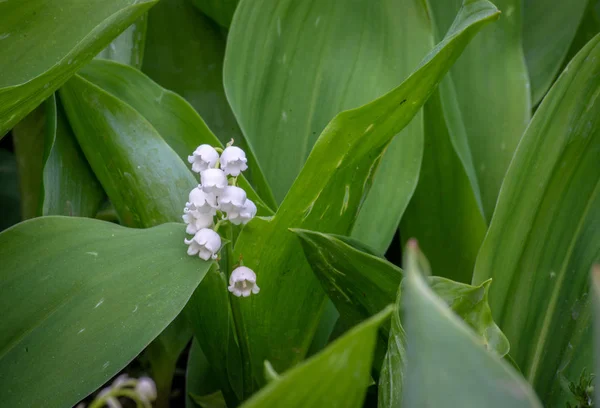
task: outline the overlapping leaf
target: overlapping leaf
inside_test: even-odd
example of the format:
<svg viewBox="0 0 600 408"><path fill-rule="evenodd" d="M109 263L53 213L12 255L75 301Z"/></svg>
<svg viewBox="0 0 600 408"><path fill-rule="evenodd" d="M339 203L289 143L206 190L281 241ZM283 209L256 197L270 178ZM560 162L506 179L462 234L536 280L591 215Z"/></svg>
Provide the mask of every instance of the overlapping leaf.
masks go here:
<svg viewBox="0 0 600 408"><path fill-rule="evenodd" d="M3 265L1 272L0 303L3 319L3 329L0 333L0 396L4 405L12 407L55 406L72 406L118 372L153 340L179 313L206 272L210 264L186 255L183 244L184 232L181 224L168 224L149 229L129 229L110 223L84 218L58 217L41 217L17 225L0 234L0 255Z"/></svg>
<svg viewBox="0 0 600 408"><path fill-rule="evenodd" d="M225 88L232 107L248 141L255 152L278 201L282 201L299 173L319 135L335 115L344 110L360 106L388 92L409 75L433 46L430 24L423 2L419 0L354 1L351 7L344 1L308 2L261 0L241 2L229 35L224 71ZM355 236L380 250L386 250L417 182L423 146L422 134L423 128L422 118L419 112L414 119L388 147L357 222Z"/></svg>
<svg viewBox="0 0 600 408"><path fill-rule="evenodd" d="M585 366L590 373L592 347L590 323L589 286L589 271L592 263L600 258L600 109L600 36L596 36L571 62L540 105L519 146L506 176L490 228L477 259L474 282L482 282L490 278L494 280L490 293L490 302L494 316L513 346L513 356L546 405L564 405L569 392L565 385L578 379Z"/></svg>
<svg viewBox="0 0 600 408"><path fill-rule="evenodd" d="M366 389L370 382L370 373L373 350L376 340L378 327L388 318L393 309L389 307L351 330L320 353L280 376L274 379L263 389L244 404L244 408L258 407L262 408L269 407L323 407L356 408L361 407L366 393Z"/></svg>
<svg viewBox="0 0 600 408"><path fill-rule="evenodd" d="M139 18L117 37L103 50L98 54L95 58L112 60L124 64L140 69L142 64L145 46L147 23L147 14L144 14Z"/></svg>
<svg viewBox="0 0 600 408"><path fill-rule="evenodd" d="M18 159L21 190L23 201L23 215L25 219L43 215L60 215L94 217L104 198L104 193L100 184L94 175L77 143L61 105L56 103L54 94L13 128L13 138Z"/></svg>
<svg viewBox="0 0 600 408"><path fill-rule="evenodd" d="M534 105L540 102L554 81L564 60L586 8L588 0L573 0L566 2L559 0L523 0L523 44L531 85L532 100Z"/></svg>
<svg viewBox="0 0 600 408"><path fill-rule="evenodd" d="M0 3L0 45L5 56L11 56L0 59L0 137L47 98L83 65L90 60L142 14L157 2L154 0L107 0L87 2L76 0L30 0L25 3L19 0L11 0Z"/></svg>
<svg viewBox="0 0 600 408"><path fill-rule="evenodd" d="M408 247L407 277L405 281L402 299L403 310L402 319L406 331L407 349L407 365L402 406L412 407L421 406L486 407L542 407L530 386L516 371L494 353L490 353L481 345L479 337L474 335L469 329L427 285L420 273L415 260L417 248ZM401 406L398 400L393 406Z"/></svg>
<svg viewBox="0 0 600 408"><path fill-rule="evenodd" d="M288 228L293 227L323 230L335 233L348 234L370 184L383 152L394 136L409 122L429 96L452 63L483 24L497 17L497 9L485 0L465 5L447 36L425 59L419 69L401 85L383 97L358 109L342 112L328 125L315 145L302 171L274 217L269 220L257 218L243 229L236 243L234 259L244 259L244 264L256 271L261 289L260 296L234 301L239 303L242 315L239 340L248 351L255 379L262 383L262 362L268 359L279 373L301 359L306 352L316 326L325 297L304 258L298 242ZM242 2L239 7L251 7L250 3ZM236 17L245 15L239 8Z"/></svg>

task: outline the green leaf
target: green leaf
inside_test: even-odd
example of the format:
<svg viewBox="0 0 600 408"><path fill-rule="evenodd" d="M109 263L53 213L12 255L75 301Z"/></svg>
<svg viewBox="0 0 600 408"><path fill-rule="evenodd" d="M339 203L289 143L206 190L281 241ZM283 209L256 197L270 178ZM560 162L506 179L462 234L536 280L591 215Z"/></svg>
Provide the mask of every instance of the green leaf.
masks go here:
<svg viewBox="0 0 600 408"><path fill-rule="evenodd" d="M168 145L154 127L140 114L130 106L88 81L77 75L61 88L60 95L74 132L87 159L119 215L122 224L137 227L147 227L166 222L180 220L189 191L198 183L188 168Z"/></svg>
<svg viewBox="0 0 600 408"><path fill-rule="evenodd" d="M194 332L195 337L202 349L227 402L232 406L236 406L242 398L242 361L239 349L236 344L234 323L229 302L229 293L227 289L227 280L225 275L215 266L209 270L201 283L194 292L185 310L186 315Z"/></svg>
<svg viewBox="0 0 600 408"><path fill-rule="evenodd" d="M243 259L245 265L256 271L261 289L260 295L245 299L233 299L233 305L240 308L241 319L237 320L241 348L249 357L255 380L262 384L262 363L268 359L279 373L300 360L305 354L317 325L326 298L311 274L298 242L289 228L319 229L334 233L348 234L385 148L396 134L407 125L433 91L449 67L482 25L498 17L498 10L485 0L465 6L447 37L425 59L420 68L398 87L386 95L360 108L344 112L336 116L321 135L296 181L274 217L270 219L256 218L242 229L235 246L234 259ZM236 17L243 15L243 7L249 7L249 3L241 2Z"/></svg>
<svg viewBox="0 0 600 408"><path fill-rule="evenodd" d="M532 101L534 105L538 104L542 99L554 81L564 60L586 8L588 0L574 0L567 2L559 0L523 0L523 44L531 85Z"/></svg>
<svg viewBox="0 0 600 408"><path fill-rule="evenodd" d="M196 405L202 408L227 408L227 405L221 392L218 391L211 394L201 396L193 394L191 396Z"/></svg>
<svg viewBox="0 0 600 408"><path fill-rule="evenodd" d="M379 312L382 308L396 300L397 293L403 274L401 269L385 260L352 247L332 235L312 231L295 229L294 231L301 240L305 254L315 274L320 281L323 288L339 310L341 316L351 324L355 324ZM427 277L432 290L457 314L468 324L481 339L481 343L502 357L509 352L509 343L492 318L492 313L488 304L488 292L491 282L487 281L478 286L472 286L436 276Z"/></svg>
<svg viewBox="0 0 600 408"><path fill-rule="evenodd" d="M48 97L82 66L90 60L121 32L154 4L157 0L109 0L83 3L78 0L30 0L25 4L19 0L9 0L0 4L0 42L4 57L0 61L0 138L12 127Z"/></svg>
<svg viewBox="0 0 600 408"><path fill-rule="evenodd" d="M239 0L190 0L197 8L216 22L223 27L227 28L229 27Z"/></svg>
<svg viewBox="0 0 600 408"><path fill-rule="evenodd" d="M376 341L377 329L389 316L393 309L389 306L378 314L351 330L320 353L290 370L271 382L244 404L242 408L263 407L342 407L346 408L361 407L370 381L370 372L373 350Z"/></svg>
<svg viewBox="0 0 600 408"><path fill-rule="evenodd" d="M0 257L3 261L0 277L0 308L3 318L3 329L0 333L0 391L4 405L12 407L72 406L100 386L118 372L153 340L179 313L211 264L186 255L183 224L167 224L149 229L131 229L92 219L68 217L41 217L17 225L0 234Z"/></svg>
<svg viewBox="0 0 600 408"><path fill-rule="evenodd" d="M172 384L177 362L181 354L192 338L192 331L184 315L180 313L167 327L144 351L144 358L148 360L152 371L152 377L156 385L157 393L157 397L155 403L157 407L168 407L171 394Z"/></svg>
<svg viewBox="0 0 600 408"><path fill-rule="evenodd" d="M13 130L13 137L19 162L21 189L23 197L23 218L30 218L43 215L60 215L94 217L104 199L104 193L77 143L61 105L56 102L54 94L41 105L20 122Z"/></svg>
<svg viewBox="0 0 600 408"><path fill-rule="evenodd" d="M490 407L541 407L534 392L524 379L511 367L495 354L487 352L480 340L448 307L427 285L419 270L414 267L415 262L409 260L402 299L403 309L402 318L406 332L407 346L407 364L410 369L406 371L404 387L403 406L411 407L422 406ZM408 256L414 258L418 249L411 248L409 243Z"/></svg>
<svg viewBox="0 0 600 408"><path fill-rule="evenodd" d="M178 95L161 87L139 71L121 64L108 61L93 61L80 71L81 76L133 108L147 120L176 153L183 162L189 167L187 160L188 156L201 144L205 143L215 146L224 147L210 130L202 119L186 101ZM266 205L252 188L244 176L239 176L238 185L244 189L260 210L258 215L272 215L273 211Z"/></svg>
<svg viewBox="0 0 600 408"><path fill-rule="evenodd" d="M600 388L599 382L600 376L597 374L600 373L600 265L596 264L592 270L592 279L594 295L595 316L594 320L595 324L595 372L595 401L596 405L600 405L600 394L598 391Z"/></svg>
<svg viewBox="0 0 600 408"><path fill-rule="evenodd" d="M271 208L275 209L277 204L251 149L248 147L227 100L223 86L223 60L225 52L225 38L221 30L205 16L194 8L188 0L161 0L148 14L147 39L143 70L147 75L163 87L175 92L187 100L202 117L208 126L224 145L232 139L247 153L249 169L243 173L252 183L258 193Z"/></svg>
<svg viewBox="0 0 600 408"><path fill-rule="evenodd" d="M193 396L212 394L219 391L219 386L215 378L207 359L197 341L193 338L186 365L186 381L185 385L186 399L185 408L194 408L198 406L194 401Z"/></svg>
<svg viewBox="0 0 600 408"><path fill-rule="evenodd" d="M131 25L121 34L117 37L103 50L94 58L108 59L140 69L142 65L144 51L146 38L147 18L147 14L144 14Z"/></svg>
<svg viewBox="0 0 600 408"><path fill-rule="evenodd" d="M350 7L344 2L303 2L270 0L240 2L229 35L224 71L225 88L228 98L249 143L256 154L278 201L282 201L302 168L313 146L328 123L341 111L358 107L388 92L409 75L433 46L429 21L422 0L387 0L378 2L358 1ZM415 118L388 147L356 225L355 236L380 250L385 250L393 237L401 216L416 185L423 147L422 132L424 126L419 112Z"/></svg>
<svg viewBox="0 0 600 408"><path fill-rule="evenodd" d="M425 105L423 112L425 127L425 146L418 185L403 217L400 229L403 240L413 237L418 239L431 261L433 270L440 275L460 282L470 282L476 257L487 227L466 171L453 145L450 133L453 122L447 119L439 92L435 92Z"/></svg>
<svg viewBox="0 0 600 408"><path fill-rule="evenodd" d="M475 198L481 203L484 217L489 222L493 213L502 181L517 145L530 119L531 106L527 68L523 53L521 37L522 31L521 0L495 0L494 2L502 14L498 22L483 29L467 48L452 68L447 80L451 83L440 87L440 94L451 140L473 185L473 191L480 196ZM452 17L460 7L461 0L428 0L433 20L440 37L452 23ZM438 191L430 200L439 200L442 194ZM471 247L466 252L473 252Z"/></svg>
<svg viewBox="0 0 600 408"><path fill-rule="evenodd" d="M20 203L20 198L18 182L17 164L16 159L14 154L4 149L0 149L0 214L3 214L0 218L0 232L17 223L21 220Z"/></svg>
<svg viewBox="0 0 600 408"><path fill-rule="evenodd" d="M591 339L588 273L593 262L600 259L600 165L600 100L600 36L597 36L574 58L544 99L522 139L506 176L493 219L477 259L473 282L482 282L490 278L494 281L490 294L490 304L496 319L513 346L513 357L544 403L555 406L564 405L568 394L567 384L578 379L584 367L590 372L592 345Z"/></svg>

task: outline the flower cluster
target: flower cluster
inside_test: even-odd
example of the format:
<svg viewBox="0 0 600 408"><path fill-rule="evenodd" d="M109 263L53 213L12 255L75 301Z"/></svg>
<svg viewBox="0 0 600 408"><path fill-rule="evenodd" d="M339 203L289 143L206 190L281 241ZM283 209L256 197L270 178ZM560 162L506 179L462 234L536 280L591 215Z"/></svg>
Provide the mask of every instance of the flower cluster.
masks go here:
<svg viewBox="0 0 600 408"><path fill-rule="evenodd" d="M243 150L229 143L226 148L222 150L206 144L201 145L188 157L188 161L192 166L192 171L200 174L200 184L189 193L189 199L184 208L183 220L186 224L186 233L194 236L190 239L183 240L188 246L187 253L192 256L198 255L203 260L216 259L222 243L218 230L222 223L227 222L236 225L246 224L257 214L257 207L247 196L245 191L236 185L238 176L248 168L246 155ZM248 296L252 293L258 293L260 289L256 284L256 274L249 268L241 266L233 271L230 277L230 285L228 289L236 296Z"/></svg>
<svg viewBox="0 0 600 408"><path fill-rule="evenodd" d="M118 398L123 397L131 399L135 402L137 406L141 406L150 408L157 397L157 390L154 381L149 377L140 377L139 379L131 378L126 374L121 374L108 386L101 390L89 406L89 408L96 407L123 408ZM85 408L85 403L81 402L74 408Z"/></svg>

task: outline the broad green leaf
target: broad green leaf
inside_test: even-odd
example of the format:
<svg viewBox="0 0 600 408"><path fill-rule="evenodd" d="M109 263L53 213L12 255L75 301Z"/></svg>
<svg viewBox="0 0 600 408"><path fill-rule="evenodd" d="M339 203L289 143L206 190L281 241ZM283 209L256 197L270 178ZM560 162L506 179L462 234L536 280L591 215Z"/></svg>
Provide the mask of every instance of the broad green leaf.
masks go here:
<svg viewBox="0 0 600 408"><path fill-rule="evenodd" d="M91 59L148 9L155 4L157 0L97 0L82 2L78 0L9 0L0 3L0 46L4 56L0 61L0 138L18 122L47 98L83 65Z"/></svg>
<svg viewBox="0 0 600 408"><path fill-rule="evenodd" d="M185 385L186 399L185 408L195 408L198 406L194 401L193 396L203 396L213 394L219 390L219 386L214 377L214 375L206 357L200 347L196 339L194 339L191 346L188 357L186 367L186 380Z"/></svg>
<svg viewBox="0 0 600 408"><path fill-rule="evenodd" d="M347 1L299 2L291 0L253 0L240 2L229 36L224 71L225 90L240 125L259 161L278 201L282 201L299 173L323 129L339 112L360 106L388 92L415 70L421 60L434 45L427 13L421 0L353 1L350 8ZM423 125L419 112L414 119L388 147L356 225L355 236L380 250L385 250L393 237L401 216L416 185L423 147L422 135Z"/></svg>
<svg viewBox="0 0 600 408"><path fill-rule="evenodd" d="M440 275L460 282L470 282L476 256L484 236L487 226L479 207L467 174L451 140L449 127L453 125L452 120L447 120L440 97L440 92L436 92L426 103L423 110L425 126L424 134L425 146L418 185L402 219L401 234L405 241L409 238L417 238L431 261L433 270Z"/></svg>
<svg viewBox="0 0 600 408"><path fill-rule="evenodd" d="M556 406L564 405L568 393L567 384L578 379L584 367L591 371L592 350L589 297L589 271L592 263L600 258L600 147L600 36L596 36L570 63L542 102L521 141L507 174L493 219L476 262L474 282L482 282L490 278L494 281L490 294L490 303L494 316L513 346L513 357L544 403Z"/></svg>
<svg viewBox="0 0 600 408"><path fill-rule="evenodd" d="M595 265L592 270L592 278L594 294L595 318L594 317L595 327L595 374L600 373L600 265ZM598 391L600 388L600 376L596 375L595 388L595 401L596 405L600 405L600 394Z"/></svg>
<svg viewBox="0 0 600 408"><path fill-rule="evenodd" d="M171 394L172 384L177 362L181 354L192 338L192 331L185 317L182 313L173 320L167 327L145 350L143 356L150 364L153 379L156 385L157 393L157 397L155 403L156 407L168 407Z"/></svg>
<svg viewBox="0 0 600 408"><path fill-rule="evenodd" d="M130 106L80 76L75 76L61 88L60 95L74 132L87 159L115 208L122 223L129 226L146 227L180 219L189 191L198 183L186 165L168 145L154 127L143 116Z"/></svg>
<svg viewBox="0 0 600 408"><path fill-rule="evenodd" d="M93 61L81 70L81 76L132 107L148 121L177 154L187 166L187 157L201 144L205 143L215 146L223 146L202 119L186 101L178 95L161 87L139 71L126 66L108 61ZM272 215L272 211L261 199L242 175L238 180L238 185L244 189L260 210L258 215Z"/></svg>
<svg viewBox="0 0 600 408"><path fill-rule="evenodd" d="M225 96L223 85L223 60L225 52L225 38L221 30L205 16L193 7L189 0L162 0L148 13L148 22L147 39L143 70L147 75L159 84L185 98L199 113L216 136L225 144L232 139L247 152L249 168L244 173L252 183L258 193L272 209L277 207L270 188L251 150L247 145Z"/></svg>
<svg viewBox="0 0 600 408"><path fill-rule="evenodd" d="M189 256L185 252L183 224L167 224L149 229L129 229L114 224L86 218L64 217L41 217L21 223L0 234L0 256L2 267L0 271L0 309L3 319L0 335L0 393L3 405L10 407L72 406L116 374L141 351L177 316L211 264Z"/></svg>
<svg viewBox="0 0 600 408"><path fill-rule="evenodd" d="M408 369L405 376L403 401L402 406L412 407L423 406L476 407L542 407L529 385L515 370L493 353L489 353L482 345L479 337L474 335L471 331L427 285L413 261L409 260L406 266L407 275L402 296L403 311L402 319L406 332ZM408 258L415 257L418 248L411 248L409 243Z"/></svg>
<svg viewBox="0 0 600 408"><path fill-rule="evenodd" d="M337 407L342 408L362 407L367 387L371 382L370 373L373 351L375 345L378 328L389 316L393 309L388 307L368 320L355 327L320 353L290 370L271 382L244 404L243 408L258 407L262 408L273 407Z"/></svg>
<svg viewBox="0 0 600 408"><path fill-rule="evenodd" d="M245 265L257 272L260 295L245 299L233 299L233 306L241 309L241 319L236 320L242 350L247 349L255 379L259 384L263 382L262 363L269 359L276 371L281 372L303 358L306 352L320 317L325 298L317 280L313 277L296 238L289 228L314 229L347 235L350 231L361 203L367 192L384 149L390 142L411 120L427 99L448 69L481 26L497 17L499 12L492 4L482 0L465 5L447 36L424 60L420 68L398 87L384 96L360 108L339 113L326 128L315 145L305 165L275 216L269 219L256 218L243 229L235 245L234 259L243 259ZM243 15L242 8L251 4L241 2L235 17Z"/></svg>
<svg viewBox="0 0 600 408"><path fill-rule="evenodd" d="M225 398L231 406L236 406L242 398L242 362L240 352L235 341L235 330L232 313L229 303L229 293L227 289L227 277L215 266L209 270L207 274L192 296L184 312L187 317L194 332L195 337L212 369Z"/></svg>
<svg viewBox="0 0 600 408"><path fill-rule="evenodd" d="M394 302L403 276L402 270L384 259L361 251L345 243L335 236L312 231L295 229L294 231L301 240L305 254L315 274L320 281L323 288L339 310L341 317L354 324L363 320L378 312L387 305ZM502 357L509 352L509 343L492 318L492 313L488 304L488 293L491 281L487 281L478 286L474 286L452 281L442 277L432 276L427 278L432 290L457 314L466 322L481 339L481 343Z"/></svg>
<svg viewBox="0 0 600 408"><path fill-rule="evenodd" d="M201 11L223 27L227 28L229 27L239 0L188 0L193 4Z"/></svg>
<svg viewBox="0 0 600 408"><path fill-rule="evenodd" d="M21 220L20 202L20 198L18 182L17 165L16 159L14 154L4 149L0 149L0 214L3 214L0 218L0 232L17 223Z"/></svg>
<svg viewBox="0 0 600 408"><path fill-rule="evenodd" d="M481 204L484 217L489 222L493 212L502 181L519 140L529 121L531 108L528 75L522 47L521 34L522 29L521 0L498 0L494 2L502 14L497 23L484 29L466 49L451 70L447 80L452 84L439 88L445 117L449 121L448 114L461 123L448 122L450 137L467 173L474 173L476 178L473 191L481 196L476 198ZM452 17L461 4L461 0L428 0L438 35L442 35L452 23ZM432 200L439 200L441 196L438 191ZM463 136L467 143L466 147L461 145ZM458 109L457 113L445 111Z"/></svg>
<svg viewBox="0 0 600 408"><path fill-rule="evenodd" d="M600 12L596 12L595 8L600 8L600 1L596 0L589 0L585 9L574 37L571 43L560 70L562 72L568 63L594 36L600 32Z"/></svg>
<svg viewBox="0 0 600 408"><path fill-rule="evenodd" d="M117 37L103 50L94 58L108 59L140 69L142 65L146 36L147 18L147 14L144 14L139 18L122 33Z"/></svg>
<svg viewBox="0 0 600 408"><path fill-rule="evenodd" d="M93 173L77 143L61 105L56 103L54 94L41 105L20 122L13 130L13 137L19 162L21 189L23 200L23 214L25 219L43 215L60 215L94 217L104 199L104 193L100 184Z"/></svg>
<svg viewBox="0 0 600 408"><path fill-rule="evenodd" d="M573 0L566 2L559 0L523 0L523 44L531 85L532 102L535 106L540 102L552 84L556 77L574 37L587 5L588 0Z"/></svg>

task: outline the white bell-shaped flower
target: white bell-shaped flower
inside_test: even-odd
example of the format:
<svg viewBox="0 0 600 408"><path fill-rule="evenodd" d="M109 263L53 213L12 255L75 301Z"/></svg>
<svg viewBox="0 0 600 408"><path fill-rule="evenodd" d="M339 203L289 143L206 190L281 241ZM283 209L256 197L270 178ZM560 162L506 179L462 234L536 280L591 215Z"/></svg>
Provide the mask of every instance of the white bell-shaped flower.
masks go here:
<svg viewBox="0 0 600 408"><path fill-rule="evenodd" d="M218 233L209 228L203 228L198 231L191 240L186 239L184 240L185 244L189 245L187 253L192 256L197 254L202 260L217 259L217 253L221 246L221 239Z"/></svg>
<svg viewBox="0 0 600 408"><path fill-rule="evenodd" d="M228 213L228 219L232 224L236 225L245 224L249 222L255 216L257 212L257 208L255 204L249 199L247 199L244 204L243 208L238 212L232 212Z"/></svg>
<svg viewBox="0 0 600 408"><path fill-rule="evenodd" d="M182 217L183 221L187 224L186 229L186 234L196 234L200 229L207 228L213 226L214 216L210 213L202 213L198 211L191 208L192 204L188 203L184 209L184 214Z"/></svg>
<svg viewBox="0 0 600 408"><path fill-rule="evenodd" d="M220 160L221 168L227 175L231 175L237 177L240 173L248 168L246 155L244 151L238 147L234 146L229 146L224 149L221 155Z"/></svg>
<svg viewBox="0 0 600 408"><path fill-rule="evenodd" d="M157 393L156 386L154 382L151 378L147 377L140 377L138 381L135 386L135 391L141 399L149 405L157 398Z"/></svg>
<svg viewBox="0 0 600 408"><path fill-rule="evenodd" d="M219 169L214 169L210 168L201 172L201 182L202 188L205 193L214 194L218 196L227 187L228 183L227 177L223 171Z"/></svg>
<svg viewBox="0 0 600 408"><path fill-rule="evenodd" d="M214 215L216 214L217 202L215 194L203 192L201 184L190 192L189 197L189 201L186 205L187 208L189 203L189 209L199 211L197 212Z"/></svg>
<svg viewBox="0 0 600 408"><path fill-rule="evenodd" d="M192 170L195 172L200 173L200 172L210 168L214 168L219 158L218 152L211 146L207 144L202 144L195 149L191 156L188 156L188 162L192 164Z"/></svg>
<svg viewBox="0 0 600 408"><path fill-rule="evenodd" d="M231 212L236 213L242 210L247 199L246 196L246 192L242 188L235 186L228 186L223 189L222 193L218 196L218 205L220 210L227 213Z"/></svg>
<svg viewBox="0 0 600 408"><path fill-rule="evenodd" d="M244 266L240 266L233 270L230 277L228 289L233 294L238 297L242 296L247 297L252 293L257 294L260 290L256 283L256 274L249 268Z"/></svg>

